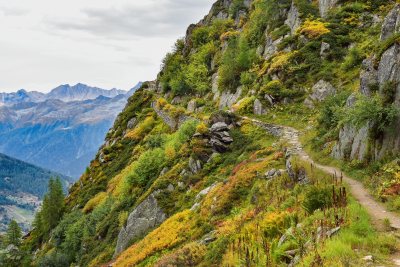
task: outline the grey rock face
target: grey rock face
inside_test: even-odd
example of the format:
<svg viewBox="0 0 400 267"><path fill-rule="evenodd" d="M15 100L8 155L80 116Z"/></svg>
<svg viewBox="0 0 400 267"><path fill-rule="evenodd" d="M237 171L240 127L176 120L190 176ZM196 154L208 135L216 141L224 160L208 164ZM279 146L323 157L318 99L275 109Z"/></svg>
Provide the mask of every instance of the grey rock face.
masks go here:
<svg viewBox="0 0 400 267"><path fill-rule="evenodd" d="M265 110L261 102L259 102L261 101L257 99L254 101L253 112L256 115L261 115L265 114Z"/></svg>
<svg viewBox="0 0 400 267"><path fill-rule="evenodd" d="M137 119L135 116L134 118L130 119L127 124L127 129L133 129L137 124Z"/></svg>
<svg viewBox="0 0 400 267"><path fill-rule="evenodd" d="M239 99L242 93L242 88L240 87L238 87L235 93L232 93L228 91L223 91L220 97L219 108L222 109L227 108L231 108Z"/></svg>
<svg viewBox="0 0 400 267"><path fill-rule="evenodd" d="M330 83L323 80L320 80L318 83L313 86L312 90L312 94L307 98L305 102L306 106L310 107L311 108L313 107L315 102L321 102L327 98L329 96L336 94L336 90Z"/></svg>
<svg viewBox="0 0 400 267"><path fill-rule="evenodd" d="M383 23L381 35L381 40L385 40L391 36L392 35L399 32L400 28L400 6L398 3L389 13L385 19Z"/></svg>
<svg viewBox="0 0 400 267"><path fill-rule="evenodd" d="M213 101L214 99L214 101L218 100L219 96L220 98L220 93L218 87L218 80L219 78L218 73L214 73L216 74L213 74L212 79L212 92L214 95Z"/></svg>
<svg viewBox="0 0 400 267"><path fill-rule="evenodd" d="M374 85L378 85L378 73L376 69L375 71L374 64L374 58L372 57L373 58L368 58L363 61L362 65L362 69L360 75L360 91L363 95L370 96L371 92L371 87Z"/></svg>
<svg viewBox="0 0 400 267"><path fill-rule="evenodd" d="M346 124L340 131L339 135L339 139L337 143L334 147L332 151L332 157L340 159L356 159L362 161L367 157L368 153L368 142L370 139L369 133L372 126L368 124L360 129L357 129L354 125ZM354 94L349 97L345 106L352 107L357 100Z"/></svg>
<svg viewBox="0 0 400 267"><path fill-rule="evenodd" d="M296 6L294 1L292 1L291 7L289 11L288 16L285 22L286 26L287 24L291 30L291 34L295 34L296 31L300 26L302 22L301 20L299 11L297 7Z"/></svg>
<svg viewBox="0 0 400 267"><path fill-rule="evenodd" d="M134 209L134 211L129 215L126 226L122 228L119 234L114 256L116 256L122 252L130 243L132 239L138 238L146 234L151 230L158 226L166 220L167 216L161 209L158 205L157 201L153 193Z"/></svg>
<svg viewBox="0 0 400 267"><path fill-rule="evenodd" d="M335 6L338 2L338 0L319 0L319 9L321 17L325 18L326 17L329 10Z"/></svg>
<svg viewBox="0 0 400 267"><path fill-rule="evenodd" d="M375 126L370 122L360 129L356 129L354 125L346 125L340 130L339 139L332 152L332 156L341 159L356 159L362 161L366 159L377 160L381 159L388 154L397 154L400 150L400 118L398 118L391 126L381 132L379 137L373 137L370 133ZM400 107L400 44L394 44L382 54L380 59L378 69L374 68L375 57L364 60L363 67L360 78L360 92L367 97L371 95L371 88L373 84L383 95L383 89L389 81L398 85L395 89L394 102L395 106ZM400 14L400 5L396 5L386 18L382 27L381 39L385 40L393 34L399 32ZM356 101L353 95L348 100L347 105L350 106Z"/></svg>
<svg viewBox="0 0 400 267"><path fill-rule="evenodd" d="M379 87L381 92L387 82L400 82L400 44L395 44L384 52L381 58L380 63L378 69L378 79ZM398 83L395 98L396 102L400 105L400 86Z"/></svg>

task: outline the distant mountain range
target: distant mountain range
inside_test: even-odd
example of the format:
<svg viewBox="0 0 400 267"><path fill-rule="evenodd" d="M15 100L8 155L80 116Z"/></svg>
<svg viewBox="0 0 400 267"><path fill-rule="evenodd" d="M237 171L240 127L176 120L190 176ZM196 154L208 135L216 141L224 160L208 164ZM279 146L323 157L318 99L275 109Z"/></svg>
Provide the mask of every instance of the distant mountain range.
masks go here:
<svg viewBox="0 0 400 267"><path fill-rule="evenodd" d="M129 91L114 89L106 90L81 84L73 85L62 85L45 94L38 92L28 92L22 89L15 93L0 93L0 152L27 162L76 178L80 176L93 158L104 139L107 132L112 125L117 115L124 107L129 96L142 85L140 83Z"/></svg>
<svg viewBox="0 0 400 267"><path fill-rule="evenodd" d="M26 229L28 228L33 218L34 212L40 204L40 200L46 192L49 179L52 177L59 177L66 188L73 182L72 178L50 171L4 155L0 153L0 232L4 231L10 219L15 219Z"/></svg>

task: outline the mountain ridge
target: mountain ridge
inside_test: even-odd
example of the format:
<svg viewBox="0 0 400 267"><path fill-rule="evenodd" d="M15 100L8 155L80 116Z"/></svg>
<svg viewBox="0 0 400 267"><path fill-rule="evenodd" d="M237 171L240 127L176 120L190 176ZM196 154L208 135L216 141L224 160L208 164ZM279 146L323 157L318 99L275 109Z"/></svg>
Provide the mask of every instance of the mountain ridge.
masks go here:
<svg viewBox="0 0 400 267"><path fill-rule="evenodd" d="M140 82L128 91L114 88L110 89L104 89L96 87L92 87L88 85L82 83L78 83L72 86L68 84L61 85L53 89L47 93L43 93L35 91L26 91L25 89L21 89L16 92L10 93L0 93L0 105L12 105L17 103L28 102L41 102L52 99L57 99L66 102L89 100L93 100L99 96L103 96L112 98L121 95L132 95L134 91L138 89L142 83Z"/></svg>
<svg viewBox="0 0 400 267"><path fill-rule="evenodd" d="M128 97L142 84L139 83L129 91L124 91L115 89L111 91L91 87L81 84L74 86L65 85L57 88L48 93L34 99L25 90L10 95L14 97L8 100L7 104L0 106L0 152L36 165L57 171L76 178L81 175L104 140L104 136L112 125L115 118L125 105Z"/></svg>

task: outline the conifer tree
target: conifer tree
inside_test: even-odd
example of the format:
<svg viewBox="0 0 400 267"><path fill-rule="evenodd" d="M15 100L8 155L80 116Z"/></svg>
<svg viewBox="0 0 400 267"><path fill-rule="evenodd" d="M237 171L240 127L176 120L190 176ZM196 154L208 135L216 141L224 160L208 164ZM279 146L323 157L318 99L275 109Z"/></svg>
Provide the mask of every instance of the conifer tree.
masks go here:
<svg viewBox="0 0 400 267"><path fill-rule="evenodd" d="M15 220L11 220L10 225L9 223L8 229L6 235L6 244L9 245L13 245L17 247L19 247L21 240L22 234L20 226L19 226Z"/></svg>
<svg viewBox="0 0 400 267"><path fill-rule="evenodd" d="M62 184L59 178L55 179L49 179L48 192L44 198L41 211L36 215L35 221L34 225L37 231L40 233L39 236L45 236L55 227L62 217L64 210L64 195L63 191Z"/></svg>

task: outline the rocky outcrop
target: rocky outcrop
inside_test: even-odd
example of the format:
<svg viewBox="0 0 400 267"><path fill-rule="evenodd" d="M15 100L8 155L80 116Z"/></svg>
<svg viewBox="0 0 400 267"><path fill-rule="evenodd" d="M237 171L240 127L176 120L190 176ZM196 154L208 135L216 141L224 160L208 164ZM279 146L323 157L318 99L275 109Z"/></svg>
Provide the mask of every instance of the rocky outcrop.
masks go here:
<svg viewBox="0 0 400 267"><path fill-rule="evenodd" d="M381 36L381 40L385 40L394 34L399 32L400 30L400 6L398 3L389 13L385 19L382 27Z"/></svg>
<svg viewBox="0 0 400 267"><path fill-rule="evenodd" d="M387 155L397 155L400 151L400 117L391 124L387 128L380 131L378 135L372 135L376 127L373 122L368 122L365 126L358 129L353 125L345 125L340 131L338 142L334 147L332 152L332 156L339 159L358 160L362 161L369 160L379 160L383 158ZM364 60L362 70L360 76L360 93L368 97L376 90L382 95L385 95L385 89L388 85L393 87L393 104L400 108L400 45L395 43L384 52L379 60L379 64L377 68L375 67L377 59L373 57ZM385 40L395 33L399 31L400 11L400 6L396 5L386 18L382 26L381 39ZM347 106L351 106L355 103L355 98L352 94L347 101Z"/></svg>
<svg viewBox="0 0 400 267"><path fill-rule="evenodd" d="M210 140L209 142L213 149L217 152L222 153L227 151L229 146L233 141L233 139L230 135L229 133L229 129L227 124L223 122L218 122L214 124L213 124L210 129Z"/></svg>
<svg viewBox="0 0 400 267"><path fill-rule="evenodd" d="M389 49L384 52L380 60L380 63L377 72L378 83L380 92L383 94L383 90L388 83L391 82L396 86L395 93L395 102L400 105L400 48L399 44L396 43L389 48Z"/></svg>
<svg viewBox="0 0 400 267"><path fill-rule="evenodd" d="M115 257L119 254L129 246L131 241L135 239L139 238L143 236L166 220L167 216L161 209L158 205L155 195L157 195L154 193L149 196L140 204L139 204L129 216L125 227L122 228L119 233L114 255Z"/></svg>
<svg viewBox="0 0 400 267"><path fill-rule="evenodd" d="M361 94L368 96L372 95L371 94L371 86L377 85L378 77L378 73L374 66L375 59L373 57L366 59L363 61L360 75L360 90Z"/></svg>
<svg viewBox="0 0 400 267"><path fill-rule="evenodd" d="M235 93L231 93L230 91L223 91L220 97L219 106L220 109L229 108L229 109L240 99L242 92L242 87L238 87Z"/></svg>
<svg viewBox="0 0 400 267"><path fill-rule="evenodd" d="M297 30L300 26L302 23L299 11L293 0L291 6L291 7L288 13L288 16L286 20L285 19L285 24L290 27L291 33L291 34L295 34Z"/></svg>
<svg viewBox="0 0 400 267"><path fill-rule="evenodd" d="M321 102L330 96L336 94L337 91L330 83L323 80L320 80L319 82L314 85L312 89L312 93L304 102L306 106L310 108L314 107L314 103L319 102Z"/></svg>
<svg viewBox="0 0 400 267"><path fill-rule="evenodd" d="M339 1L340 0L319 0L319 9L321 17L324 18L327 16L329 10L335 6Z"/></svg>

